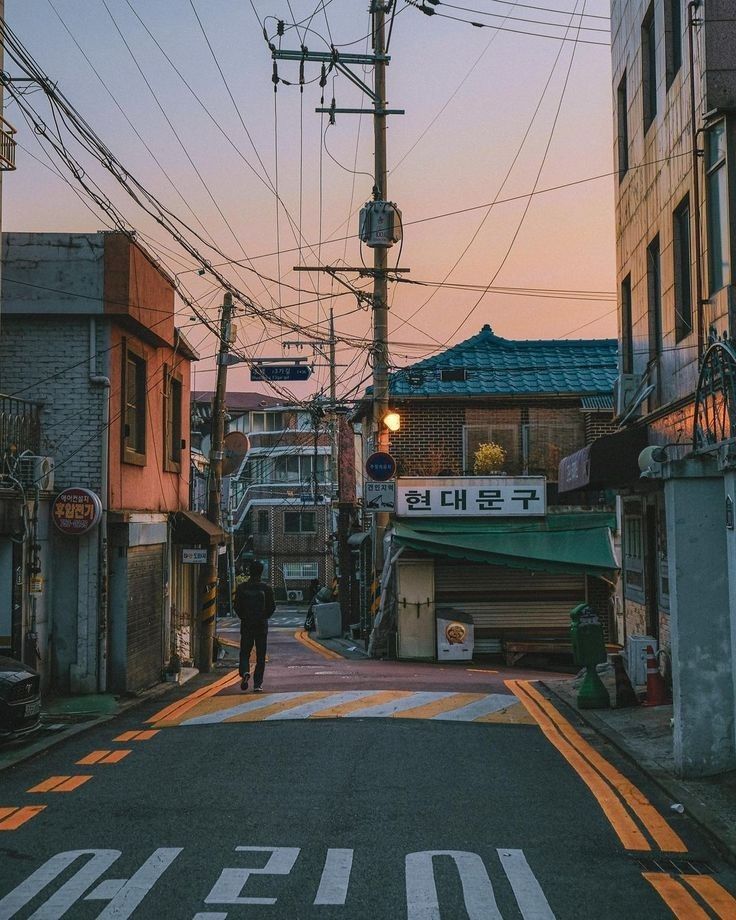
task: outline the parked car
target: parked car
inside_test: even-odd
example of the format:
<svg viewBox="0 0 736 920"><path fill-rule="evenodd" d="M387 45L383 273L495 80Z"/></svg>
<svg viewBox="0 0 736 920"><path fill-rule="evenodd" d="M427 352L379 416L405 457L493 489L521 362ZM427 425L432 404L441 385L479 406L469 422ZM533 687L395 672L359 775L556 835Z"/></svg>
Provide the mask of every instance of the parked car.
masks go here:
<svg viewBox="0 0 736 920"><path fill-rule="evenodd" d="M35 731L40 725L41 712L40 675L17 660L0 656L0 740L14 739Z"/></svg>

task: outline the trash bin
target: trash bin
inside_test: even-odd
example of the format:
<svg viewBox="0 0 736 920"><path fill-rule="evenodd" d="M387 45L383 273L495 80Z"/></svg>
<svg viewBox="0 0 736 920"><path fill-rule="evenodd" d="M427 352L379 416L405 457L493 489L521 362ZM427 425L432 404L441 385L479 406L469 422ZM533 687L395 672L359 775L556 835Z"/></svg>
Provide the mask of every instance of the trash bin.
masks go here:
<svg viewBox="0 0 736 920"><path fill-rule="evenodd" d="M340 604L336 602L329 603L319 603L314 605L316 633L318 639L335 638L341 637L342 633L342 622Z"/></svg>
<svg viewBox="0 0 736 920"><path fill-rule="evenodd" d="M469 661L473 659L474 643L474 622L472 616L466 612L454 609L440 608L437 612L437 659L441 661Z"/></svg>

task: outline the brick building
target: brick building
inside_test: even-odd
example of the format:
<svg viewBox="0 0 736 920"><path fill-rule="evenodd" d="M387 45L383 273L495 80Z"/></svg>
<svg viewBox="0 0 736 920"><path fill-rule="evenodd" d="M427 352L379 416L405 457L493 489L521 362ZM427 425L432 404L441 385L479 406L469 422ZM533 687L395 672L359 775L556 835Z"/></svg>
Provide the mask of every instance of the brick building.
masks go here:
<svg viewBox="0 0 736 920"><path fill-rule="evenodd" d="M12 233L3 235L3 323L0 338L0 392L20 395L41 405L43 422L37 440L24 455L9 460L28 503L35 496L33 559L23 559L23 575L41 575L35 595L24 589L24 605L13 616L14 651L43 672L44 681L59 692L132 691L158 681L173 652L186 659L191 653L197 610L197 566L184 566L180 548L217 541L218 535L189 511L189 365L198 357L174 324L174 286L140 246L121 234ZM54 496L66 489L87 490L99 508L99 524L79 537L63 533L52 523L49 505ZM44 462L54 470L43 479Z"/></svg>
<svg viewBox="0 0 736 920"><path fill-rule="evenodd" d="M611 633L610 593L616 563L610 552L610 529L616 519L600 490L577 493L573 501L558 497L557 479L560 460L612 428L612 387L616 372L616 342L612 340L516 341L499 338L487 324L474 336L440 354L394 373L390 382L391 408L401 415L400 431L390 433L390 450L397 463L399 492L405 480L423 496L443 485L464 495L475 487L474 468L476 450L486 443L500 446L503 459L486 486L504 488L505 482L542 488L546 511L541 518L513 520L501 514L488 521L467 505L450 520L446 508L437 509L437 518L419 518L410 507L394 519L392 542L402 551L392 588L387 592L398 606L379 622L384 633L398 632L398 654L408 657L432 657L435 611L448 606L463 608L474 617L477 649L492 652L540 639L551 640L566 637L571 606L586 599L596 607L607 631ZM520 532L537 535L516 553L502 551L503 540L511 544ZM577 548L566 558L561 544L568 538ZM369 419L368 401L359 414Z"/></svg>

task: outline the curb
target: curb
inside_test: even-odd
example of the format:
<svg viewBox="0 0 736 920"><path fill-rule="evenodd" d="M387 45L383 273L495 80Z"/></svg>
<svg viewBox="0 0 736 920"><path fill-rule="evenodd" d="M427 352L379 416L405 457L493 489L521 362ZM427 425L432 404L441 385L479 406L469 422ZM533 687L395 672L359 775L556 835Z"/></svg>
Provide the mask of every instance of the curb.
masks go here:
<svg viewBox="0 0 736 920"><path fill-rule="evenodd" d="M598 718L592 710L579 710L571 706L565 698L544 681L539 681L540 685L566 709L576 715L610 743L653 781L668 798L683 805L686 813L712 841L723 857L736 866L736 833L720 823L711 810L699 800L694 793L654 761L644 758L634 750L623 735Z"/></svg>
<svg viewBox="0 0 736 920"><path fill-rule="evenodd" d="M0 747L0 773L5 770L34 757L66 739L71 738L104 723L112 720L146 702L160 697L182 685L162 682L134 697L126 698L120 702L117 710L113 713L105 714L72 726L65 730L54 733L45 738L30 743L5 758ZM198 675L193 674L192 678Z"/></svg>

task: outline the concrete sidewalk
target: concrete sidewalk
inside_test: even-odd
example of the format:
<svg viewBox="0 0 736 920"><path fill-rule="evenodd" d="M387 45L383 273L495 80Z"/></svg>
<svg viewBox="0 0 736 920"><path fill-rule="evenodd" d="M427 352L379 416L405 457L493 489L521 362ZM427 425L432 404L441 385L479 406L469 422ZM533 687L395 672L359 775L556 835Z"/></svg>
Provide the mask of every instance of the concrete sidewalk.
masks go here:
<svg viewBox="0 0 736 920"><path fill-rule="evenodd" d="M577 689L574 684L574 677L557 680L545 679L539 682L558 700L572 709L588 725L610 742L658 784L669 797L672 804L680 803L689 815L711 836L727 858L736 863L736 771L695 781L679 779L675 774L672 725L673 707L668 705L649 708L642 706L622 709L578 710L576 703Z"/></svg>

